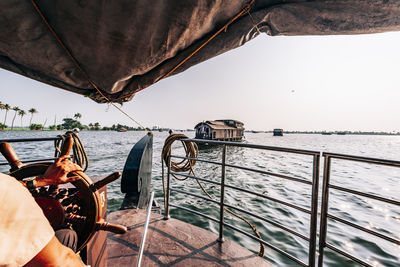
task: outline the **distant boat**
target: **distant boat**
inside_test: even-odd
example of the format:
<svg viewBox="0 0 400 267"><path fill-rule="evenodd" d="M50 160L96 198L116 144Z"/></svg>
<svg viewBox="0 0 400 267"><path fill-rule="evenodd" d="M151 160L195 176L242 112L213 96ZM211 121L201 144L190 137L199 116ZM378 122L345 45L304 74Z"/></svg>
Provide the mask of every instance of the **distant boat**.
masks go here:
<svg viewBox="0 0 400 267"><path fill-rule="evenodd" d="M117 131L120 132L125 132L128 130L126 128L122 127L120 128L118 128Z"/></svg>
<svg viewBox="0 0 400 267"><path fill-rule="evenodd" d="M332 133L330 132L323 132L320 134L325 135L332 135Z"/></svg>
<svg viewBox="0 0 400 267"><path fill-rule="evenodd" d="M273 132L273 136L283 136L283 129L274 129Z"/></svg>
<svg viewBox="0 0 400 267"><path fill-rule="evenodd" d="M207 121L199 123L195 126L196 134L196 139L218 140L231 141L242 141L244 134L244 124L239 121L230 119L228 120L223 120Z"/></svg>
<svg viewBox="0 0 400 267"><path fill-rule="evenodd" d="M338 132L335 134L340 135L346 135L346 132Z"/></svg>

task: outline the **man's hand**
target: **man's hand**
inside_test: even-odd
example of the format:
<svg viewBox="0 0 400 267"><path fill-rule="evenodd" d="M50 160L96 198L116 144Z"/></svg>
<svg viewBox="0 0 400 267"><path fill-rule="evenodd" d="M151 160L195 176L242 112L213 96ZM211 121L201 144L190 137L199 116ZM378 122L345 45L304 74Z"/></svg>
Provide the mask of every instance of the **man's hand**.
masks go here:
<svg viewBox="0 0 400 267"><path fill-rule="evenodd" d="M69 156L60 156L53 164L49 166L45 173L41 176L37 177L36 182L36 186L39 187L50 185L56 185L74 181L80 178L77 176L71 177L67 177L68 173L76 171L82 171L81 167L73 163L69 160Z"/></svg>

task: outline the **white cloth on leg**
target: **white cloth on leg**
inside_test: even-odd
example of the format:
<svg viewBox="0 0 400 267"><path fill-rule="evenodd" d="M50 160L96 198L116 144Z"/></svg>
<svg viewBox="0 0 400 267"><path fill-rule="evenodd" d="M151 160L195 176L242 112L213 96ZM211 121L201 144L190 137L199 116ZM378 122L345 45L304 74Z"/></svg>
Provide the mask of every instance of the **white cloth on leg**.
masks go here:
<svg viewBox="0 0 400 267"><path fill-rule="evenodd" d="M26 264L46 246L54 235L54 231L48 221L30 193L26 188L13 177L0 173L0 266L22 266Z"/></svg>

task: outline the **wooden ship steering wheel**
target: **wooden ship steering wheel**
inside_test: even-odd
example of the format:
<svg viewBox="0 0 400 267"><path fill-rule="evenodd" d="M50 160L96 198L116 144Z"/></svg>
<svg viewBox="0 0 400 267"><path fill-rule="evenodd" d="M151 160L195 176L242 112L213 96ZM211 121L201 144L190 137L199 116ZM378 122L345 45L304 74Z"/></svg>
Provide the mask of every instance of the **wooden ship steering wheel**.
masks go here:
<svg viewBox="0 0 400 267"><path fill-rule="evenodd" d="M66 228L72 229L76 232L78 237L77 252L81 251L89 241L96 231L103 230L121 234L127 231L126 226L111 224L105 221L101 216L105 200L99 196L98 189L119 178L121 174L116 172L95 183L85 174L80 171L69 173L68 176L78 176L80 179L61 186L46 186L31 191L32 195L37 203L42 209L54 230ZM7 160L11 168L9 175L20 181L27 178L43 175L47 169L52 163L48 162L25 165L19 160L17 155L11 145L7 143L0 143L0 151ZM73 142L72 138L70 135L63 144L61 151L61 155L69 155Z"/></svg>

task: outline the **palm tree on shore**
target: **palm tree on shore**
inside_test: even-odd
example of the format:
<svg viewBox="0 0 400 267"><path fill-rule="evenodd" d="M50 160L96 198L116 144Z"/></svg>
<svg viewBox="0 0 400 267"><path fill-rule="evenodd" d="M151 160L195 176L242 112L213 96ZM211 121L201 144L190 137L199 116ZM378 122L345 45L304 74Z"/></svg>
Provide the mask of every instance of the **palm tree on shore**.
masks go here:
<svg viewBox="0 0 400 267"><path fill-rule="evenodd" d="M4 109L4 105L0 100L0 110L2 111ZM0 125L0 130L3 130L5 128L5 124L4 126L1 122Z"/></svg>
<svg viewBox="0 0 400 267"><path fill-rule="evenodd" d="M0 100L0 109L1 111L5 109L4 108L5 104L3 104Z"/></svg>
<svg viewBox="0 0 400 267"><path fill-rule="evenodd" d="M23 116L27 114L26 113L24 110L19 110L18 113L19 116L21 116L21 128L23 128L23 124L22 119L23 121Z"/></svg>
<svg viewBox="0 0 400 267"><path fill-rule="evenodd" d="M83 116L79 113L76 113L74 116L75 119L77 120Z"/></svg>
<svg viewBox="0 0 400 267"><path fill-rule="evenodd" d="M11 108L11 106L7 104L6 103L3 107L3 109L7 112L5 113L4 126L6 124L6 120L8 112Z"/></svg>
<svg viewBox="0 0 400 267"><path fill-rule="evenodd" d="M33 115L34 114L39 112L34 108L32 108L27 111L30 113L31 113L30 124L31 125L32 125L32 121L31 123Z"/></svg>
<svg viewBox="0 0 400 267"><path fill-rule="evenodd" d="M14 111L15 111L15 113L12 121L11 130L13 129L15 119L17 114L20 109L19 107L15 106L11 109Z"/></svg>

